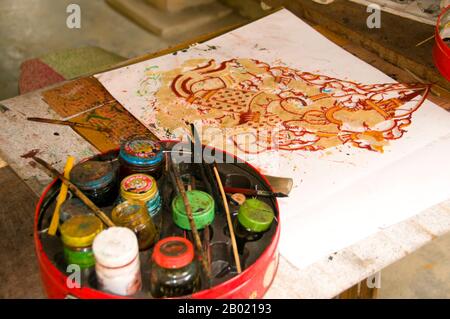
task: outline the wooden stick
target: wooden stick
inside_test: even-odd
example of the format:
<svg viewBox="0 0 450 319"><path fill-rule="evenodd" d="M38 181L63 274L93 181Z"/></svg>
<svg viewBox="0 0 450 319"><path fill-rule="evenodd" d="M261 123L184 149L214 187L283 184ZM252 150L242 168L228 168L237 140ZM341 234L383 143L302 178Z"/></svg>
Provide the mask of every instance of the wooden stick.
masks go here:
<svg viewBox="0 0 450 319"><path fill-rule="evenodd" d="M62 184L57 200L54 212L51 221L48 231L49 236L54 236L56 233L59 222L60 210L61 206L64 202L66 199L68 191L68 187L66 184ZM75 159L73 156L69 156L66 162L64 170L64 177L68 179L69 179L71 169L72 169Z"/></svg>
<svg viewBox="0 0 450 319"><path fill-rule="evenodd" d="M229 229L231 240L233 251L235 261L238 273L241 273L241 267L240 260L238 252L236 240L232 223L231 219L231 215L229 209L227 200L222 183L220 177L219 173L217 169L217 165L215 162L213 169L222 197L226 214Z"/></svg>
<svg viewBox="0 0 450 319"><path fill-rule="evenodd" d="M201 142L200 137L196 128L194 124L191 123L190 125L193 138L191 142L193 154L193 158L196 159L197 157L197 162L200 161L199 166L201 175L208 192L211 194L219 208L219 211L224 211L223 203L219 194L216 183L214 181L214 176L210 166L204 162L203 156L205 148ZM195 145L198 145L201 151L201 154L196 154L196 150Z"/></svg>
<svg viewBox="0 0 450 319"><path fill-rule="evenodd" d="M210 225L206 225L203 233L204 241L204 249L206 253L207 263L209 269L211 272L211 251L210 238L211 234L210 229Z"/></svg>
<svg viewBox="0 0 450 319"><path fill-rule="evenodd" d="M115 225L106 214L102 211L80 190L76 186L63 176L47 162L40 158L35 156L31 156L31 158L51 172L53 176L59 178L63 183L67 185L70 190L91 209L93 210L95 214L99 217L106 226L111 227L115 226Z"/></svg>
<svg viewBox="0 0 450 319"><path fill-rule="evenodd" d="M170 161L172 168L173 175L175 179L177 189L182 197L192 233L194 238L194 242L198 251L201 256L201 262L206 274L209 280L211 278L211 272L208 266L207 261L208 260L206 254L203 249L202 243L193 217L191 205L190 204L182 181L178 169L170 159Z"/></svg>
<svg viewBox="0 0 450 319"><path fill-rule="evenodd" d="M210 225L206 225L203 232L203 243L204 251L206 252L207 262L208 267L211 272L211 256L210 235ZM196 181L194 175L190 175L190 181L189 186L191 190L195 190L196 188Z"/></svg>
<svg viewBox="0 0 450 319"><path fill-rule="evenodd" d="M433 35L420 42L415 45L417 47L427 42L435 37L434 33Z"/></svg>
<svg viewBox="0 0 450 319"><path fill-rule="evenodd" d="M30 121L38 122L42 123L53 124L69 126L73 128L75 127L94 130L102 132L111 132L111 129L104 127L99 127L84 123L80 123L69 121L42 118L34 117L28 117L27 120Z"/></svg>

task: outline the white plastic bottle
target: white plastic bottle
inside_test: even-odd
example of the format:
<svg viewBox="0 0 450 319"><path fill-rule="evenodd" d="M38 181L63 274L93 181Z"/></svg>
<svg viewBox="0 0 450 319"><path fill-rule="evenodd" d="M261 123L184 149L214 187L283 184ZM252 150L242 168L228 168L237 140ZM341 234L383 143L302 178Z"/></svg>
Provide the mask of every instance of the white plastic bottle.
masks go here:
<svg viewBox="0 0 450 319"><path fill-rule="evenodd" d="M111 227L98 234L92 245L96 263L95 267L98 285L101 290L124 296L132 295L140 291L142 284L139 255L138 242L135 233L128 228L120 227Z"/></svg>

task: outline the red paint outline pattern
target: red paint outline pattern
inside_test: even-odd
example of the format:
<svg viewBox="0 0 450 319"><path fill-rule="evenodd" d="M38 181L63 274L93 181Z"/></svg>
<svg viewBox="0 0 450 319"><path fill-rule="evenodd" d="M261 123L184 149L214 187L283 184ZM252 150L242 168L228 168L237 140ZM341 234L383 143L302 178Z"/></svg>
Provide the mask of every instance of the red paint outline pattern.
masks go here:
<svg viewBox="0 0 450 319"><path fill-rule="evenodd" d="M180 99L202 115L214 112L221 115L207 121L209 125L223 127L223 118L228 117L234 119L238 127L248 126L249 130L244 133L247 142L243 143L241 134L232 137L234 145L246 153L259 153L270 149L297 151L315 151L327 148L320 144L321 139L336 138L343 144L350 144L355 147L375 151L384 151L378 142L400 139L406 131L406 127L411 124L412 113L420 107L428 94L429 86L422 84L404 84L398 83L376 84L363 84L310 73L283 66L275 66L253 59L231 59L218 64L213 59L177 75L171 80L170 87L174 99ZM374 125L364 124L356 129L335 115L342 111L350 112L363 111L375 111L385 119ZM319 89L320 93L309 95L291 85L297 81L309 88ZM304 111L308 106L328 98L327 106ZM285 114L271 112L272 105L277 105ZM157 111L164 111L167 106L157 102ZM268 89L268 80L275 85ZM253 145L252 150L248 148L249 143ZM256 68L257 74L250 72ZM328 131L325 127L334 128Z"/></svg>

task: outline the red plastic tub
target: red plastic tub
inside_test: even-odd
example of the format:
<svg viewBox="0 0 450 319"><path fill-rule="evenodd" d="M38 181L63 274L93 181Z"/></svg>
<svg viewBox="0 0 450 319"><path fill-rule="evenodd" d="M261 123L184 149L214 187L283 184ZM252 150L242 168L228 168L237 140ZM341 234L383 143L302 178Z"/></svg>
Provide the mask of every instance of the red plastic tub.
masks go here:
<svg viewBox="0 0 450 319"><path fill-rule="evenodd" d="M447 6L442 12L438 18L437 23L435 29L435 44L433 50L433 59L436 66L442 75L450 82L450 47L445 44L440 34L441 23L445 23L450 21L450 6Z"/></svg>
<svg viewBox="0 0 450 319"><path fill-rule="evenodd" d="M277 220L276 228L272 236L271 242L253 264L249 266L240 274L209 289L202 290L188 297L192 298L261 298L269 288L275 275L278 265L278 245L280 233L278 206L275 200ZM58 186L58 181L54 180L43 192L37 205L35 213L34 232L34 241L42 280L46 293L49 298L80 298L84 299L91 298L101 299L116 298L125 298L88 287L74 288L69 288L67 284L68 275L59 269L47 254L41 241L40 226L42 214L44 213L46 202L50 201L51 194ZM249 168L255 172L270 190L269 182L252 165L245 163Z"/></svg>

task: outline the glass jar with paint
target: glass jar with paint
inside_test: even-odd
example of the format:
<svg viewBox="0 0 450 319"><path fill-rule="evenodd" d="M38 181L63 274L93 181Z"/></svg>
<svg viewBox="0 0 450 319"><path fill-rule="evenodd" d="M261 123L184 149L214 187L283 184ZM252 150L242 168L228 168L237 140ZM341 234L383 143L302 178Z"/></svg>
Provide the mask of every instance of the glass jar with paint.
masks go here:
<svg viewBox="0 0 450 319"><path fill-rule="evenodd" d="M132 295L140 291L142 284L140 265L138 241L134 232L127 228L123 227L111 227L98 234L93 243L93 251L96 262L95 267L97 282L99 289L119 295L126 296Z"/></svg>
<svg viewBox="0 0 450 319"><path fill-rule="evenodd" d="M153 246L158 238L158 234L155 226L147 211L147 207L138 202L125 201L115 207L112 212L112 221L118 226L126 227L132 230L136 234L140 251L146 250Z"/></svg>
<svg viewBox="0 0 450 319"><path fill-rule="evenodd" d="M161 210L162 204L161 197L160 197L156 180L151 176L144 174L134 174L124 178L121 183L120 192L120 201L130 201L139 202L146 206L149 215L154 221L159 214Z"/></svg>
<svg viewBox="0 0 450 319"><path fill-rule="evenodd" d="M148 137L142 136L137 136L126 141L121 145L119 153L120 169L120 174L121 178L130 175L139 173L151 175L158 180L162 173L162 166L164 158L161 143L152 140Z"/></svg>
<svg viewBox="0 0 450 319"><path fill-rule="evenodd" d="M86 269L95 266L95 261L92 249L92 244L95 238L103 229L103 225L100 219L93 215L78 215L70 218L60 227L61 238L64 246L64 255L67 265L74 264L78 265L82 269Z"/></svg>
<svg viewBox="0 0 450 319"><path fill-rule="evenodd" d="M111 162L89 160L78 164L71 170L70 179L88 198L98 206L103 207L112 205L118 194L118 188L116 184L116 172Z"/></svg>
<svg viewBox="0 0 450 319"><path fill-rule="evenodd" d="M234 221L234 228L238 250L239 254L243 255L245 244L248 242L259 240L265 232L269 230L272 224L274 217L274 213L271 207L266 203L260 200L253 198L246 200L239 208L237 217Z"/></svg>
<svg viewBox="0 0 450 319"><path fill-rule="evenodd" d="M169 297L177 297L191 294L199 290L201 285L200 274L198 263L194 258L194 249L192 243L188 240L182 237L168 237L159 241L155 246L152 256L152 260L150 277L151 293L154 298Z"/></svg>
<svg viewBox="0 0 450 319"><path fill-rule="evenodd" d="M186 191L186 194L192 210L193 219L198 230L202 230L213 222L215 215L215 203L212 196L205 192L197 190ZM191 230L189 220L187 216L183 199L181 195L177 195L172 201L171 207L172 209L172 215L174 223L179 227L185 230Z"/></svg>
<svg viewBox="0 0 450 319"><path fill-rule="evenodd" d="M59 224L61 225L63 224L72 217L74 216L85 215L95 215L92 210L79 199L75 197L71 197L71 198L66 199L66 201L62 204L60 209Z"/></svg>

